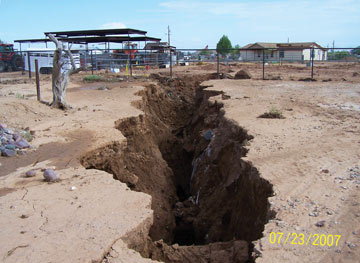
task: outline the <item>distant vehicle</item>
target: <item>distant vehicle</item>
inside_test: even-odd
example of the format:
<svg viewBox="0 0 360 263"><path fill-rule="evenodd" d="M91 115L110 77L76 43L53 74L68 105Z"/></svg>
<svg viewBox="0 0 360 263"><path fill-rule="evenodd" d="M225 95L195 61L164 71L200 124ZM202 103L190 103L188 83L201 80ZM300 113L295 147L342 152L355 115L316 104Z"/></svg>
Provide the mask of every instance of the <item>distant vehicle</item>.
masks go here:
<svg viewBox="0 0 360 263"><path fill-rule="evenodd" d="M54 50L50 49L28 49L24 56L25 60L25 71L29 71L28 55L29 53L30 63L30 70L31 72L35 72L35 61L37 58L38 62L39 72L42 74L51 74L52 72L53 64ZM75 62L76 68L80 68L80 55L76 52L73 56ZM71 67L71 63L69 59L67 59L65 65L65 70L66 68L70 69Z"/></svg>
<svg viewBox="0 0 360 263"><path fill-rule="evenodd" d="M22 69L24 64L23 59L20 55L16 53L13 47L13 44L0 44L0 72L2 72L8 70L10 66L13 71L17 71Z"/></svg>
<svg viewBox="0 0 360 263"><path fill-rule="evenodd" d="M116 59L120 59L123 65L130 57L132 59L131 63L134 64L136 63L136 56L138 52L137 45L138 44L132 43L125 43L123 49L118 49L113 51L114 56Z"/></svg>

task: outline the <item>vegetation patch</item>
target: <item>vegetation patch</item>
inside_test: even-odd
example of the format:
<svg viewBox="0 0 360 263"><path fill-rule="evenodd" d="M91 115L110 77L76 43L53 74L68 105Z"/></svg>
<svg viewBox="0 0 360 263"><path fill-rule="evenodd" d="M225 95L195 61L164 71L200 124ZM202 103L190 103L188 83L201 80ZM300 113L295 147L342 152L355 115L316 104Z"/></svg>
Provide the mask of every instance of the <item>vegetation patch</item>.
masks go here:
<svg viewBox="0 0 360 263"><path fill-rule="evenodd" d="M285 118L282 113L281 110L280 110L273 106L269 111L264 113L259 116L259 118L263 118L278 119L285 119Z"/></svg>
<svg viewBox="0 0 360 263"><path fill-rule="evenodd" d="M104 78L104 77L97 75L86 75L88 76L84 76L83 81L90 82L98 82L106 80Z"/></svg>

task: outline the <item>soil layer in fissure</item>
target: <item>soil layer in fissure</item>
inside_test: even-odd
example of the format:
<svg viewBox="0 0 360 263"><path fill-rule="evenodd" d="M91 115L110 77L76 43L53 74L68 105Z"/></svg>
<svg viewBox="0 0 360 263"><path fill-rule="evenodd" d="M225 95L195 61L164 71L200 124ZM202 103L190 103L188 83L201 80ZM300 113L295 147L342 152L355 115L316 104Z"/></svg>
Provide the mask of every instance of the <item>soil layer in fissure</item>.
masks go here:
<svg viewBox="0 0 360 263"><path fill-rule="evenodd" d="M152 208L154 212L154 222L147 240L140 240L129 245L146 257L167 262L250 262L251 242L262 237L264 227L271 215L268 199L272 194L272 184L260 177L258 170L250 163L242 159L248 151L244 146L252 137L242 128L235 123L225 118L221 103L209 102L209 97L222 94L218 92L204 90L200 83L215 77L211 74L189 77L181 77L173 79L156 75L157 85L150 85L138 94L143 99L135 104L145 114L119 120L114 124L128 140L124 144L115 143L89 153L82 158L82 164L87 168L101 169L113 174L115 178L127 184L131 189L152 195Z"/></svg>

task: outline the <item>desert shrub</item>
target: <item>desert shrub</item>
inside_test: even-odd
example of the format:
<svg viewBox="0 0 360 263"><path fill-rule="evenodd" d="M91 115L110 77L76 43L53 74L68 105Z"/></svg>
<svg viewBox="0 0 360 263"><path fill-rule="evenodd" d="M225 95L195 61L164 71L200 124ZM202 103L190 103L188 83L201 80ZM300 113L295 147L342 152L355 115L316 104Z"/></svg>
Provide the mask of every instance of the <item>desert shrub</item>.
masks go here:
<svg viewBox="0 0 360 263"><path fill-rule="evenodd" d="M285 119L285 118L282 113L281 110L280 110L274 106L273 105L269 111L264 113L259 116L259 118L263 118L280 119Z"/></svg>

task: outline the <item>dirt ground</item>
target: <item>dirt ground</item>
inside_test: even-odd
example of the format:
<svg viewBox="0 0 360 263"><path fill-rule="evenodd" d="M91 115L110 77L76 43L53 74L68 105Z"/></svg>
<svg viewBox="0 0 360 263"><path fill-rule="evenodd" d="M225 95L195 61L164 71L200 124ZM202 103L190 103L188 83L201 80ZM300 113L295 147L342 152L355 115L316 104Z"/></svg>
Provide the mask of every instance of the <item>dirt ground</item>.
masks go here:
<svg viewBox="0 0 360 263"><path fill-rule="evenodd" d="M110 79L106 82L86 83L81 80L87 73L83 72L72 77L67 93L68 102L74 108L66 112L50 108L36 101L35 83L20 73L2 73L0 87L0 123L6 123L9 127L23 129L28 127L35 135L31 144L34 148L24 155L10 158L0 157L1 209L3 228L0 239L1 248L0 254L4 262L43 262L53 260L50 254L56 255L56 262L100 262L151 262L126 247L125 243L138 242L146 237L153 221L153 212L149 209L151 200L149 195L129 190L128 186L113 179L111 174L93 169L85 170L79 162L87 154L99 148L124 143L126 135L116 128L118 120L137 116L147 110L138 107L139 95L134 95L151 83L157 84L156 80L147 78L150 73L168 74L168 69L154 70L147 72L137 72L139 77L131 80L113 74L99 73ZM360 168L360 65L352 63L342 64L316 64L314 77L317 81L308 82L298 80L310 77L310 69L304 65L265 65L265 75L268 80L262 81L262 64L245 64L221 65L221 71L233 76L240 69L247 69L254 78L249 80L210 80L203 83L209 91L223 92L223 94L211 97L209 102L222 104L226 119L232 120L254 137L246 145L248 152L244 160L252 163L262 177L272 184L274 195L268 199L275 216L265 226L262 238L256 241L253 253L257 262L358 262L360 255ZM341 235L338 245L326 246L313 244L314 238L305 246L290 238L292 233L303 234L306 240L310 235ZM39 169L53 167L64 177L61 183L51 184L43 183L40 170L35 178L24 178L24 173L31 169ZM174 68L175 75L191 77L198 74L216 72L216 65L209 64ZM51 80L49 76L41 76L42 100L51 101ZM284 119L263 119L257 117L265 112L275 109L283 114ZM283 233L283 239L279 243L272 244L269 237L272 232ZM84 213L74 211L72 207L74 203L86 209ZM290 232L289 244L283 243ZM78 188L74 191L68 190L73 184Z"/></svg>

